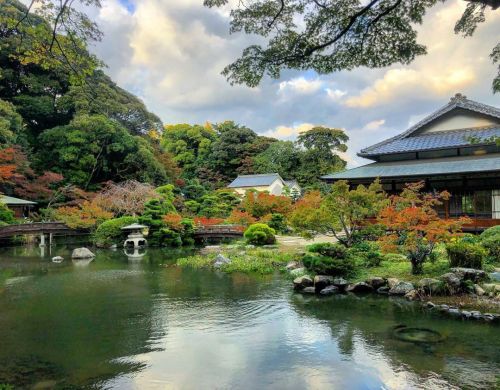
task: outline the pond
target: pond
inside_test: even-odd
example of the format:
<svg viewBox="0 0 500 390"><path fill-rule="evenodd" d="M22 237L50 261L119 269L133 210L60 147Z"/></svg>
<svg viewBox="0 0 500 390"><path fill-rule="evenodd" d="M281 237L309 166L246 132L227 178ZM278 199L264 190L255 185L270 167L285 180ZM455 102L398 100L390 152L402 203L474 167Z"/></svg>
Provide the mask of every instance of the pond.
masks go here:
<svg viewBox="0 0 500 390"><path fill-rule="evenodd" d="M56 247L42 255L39 248L17 247L0 250L0 383L11 383L15 388L182 389L242 388L247 389L407 389L494 388L500 384L500 329L492 325L457 321L428 313L417 305L403 300L372 297L338 296L322 298L294 294L287 279L279 274L264 277L239 274L228 275L208 270L183 269L172 265L184 253L149 249L142 260L130 260L120 251L98 251L95 260L89 263L75 263L69 260L70 247ZM432 340L426 343L414 330L400 332L404 327L428 330ZM58 264L51 262L51 256L61 255L66 259ZM398 333L409 334L409 338L397 337Z"/></svg>

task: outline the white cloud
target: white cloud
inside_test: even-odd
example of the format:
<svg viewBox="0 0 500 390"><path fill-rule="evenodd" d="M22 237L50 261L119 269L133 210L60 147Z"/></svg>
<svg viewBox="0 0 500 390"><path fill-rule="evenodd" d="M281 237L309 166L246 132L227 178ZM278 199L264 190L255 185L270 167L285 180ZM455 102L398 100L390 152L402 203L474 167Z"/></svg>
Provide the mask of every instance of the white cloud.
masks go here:
<svg viewBox="0 0 500 390"><path fill-rule="evenodd" d="M301 123L301 124L290 126L285 126L281 125L264 133L263 135L280 139L285 140L290 140L294 139L301 133L308 131L316 125L309 123Z"/></svg>
<svg viewBox="0 0 500 390"><path fill-rule="evenodd" d="M341 98L347 94L347 91L339 90L341 89L336 89L326 88L325 90L329 98L335 101L337 101L341 100Z"/></svg>
<svg viewBox="0 0 500 390"><path fill-rule="evenodd" d="M378 120L374 120L366 124L363 128L363 130L376 130L380 128L381 126L385 124L385 119L382 119Z"/></svg>
<svg viewBox="0 0 500 390"><path fill-rule="evenodd" d="M279 83L279 88L278 93L285 95L289 93L302 94L306 95L315 93L321 89L323 83L319 79L315 79L309 80L304 77L298 77L288 81L284 81Z"/></svg>
<svg viewBox="0 0 500 390"><path fill-rule="evenodd" d="M493 105L498 104L498 97L491 94L491 82L496 71L488 56L497 41L500 13L487 13L487 23L481 24L473 37L463 38L453 33L453 26L463 8L461 0L440 3L428 12L420 29L419 41L427 45L429 53L408 66L397 65L382 69L358 69L325 75L286 70L278 81L265 78L259 87L230 86L220 73L223 68L240 56L243 49L249 45L262 42L252 36L228 33L229 25L228 6L221 10L203 8L201 0L145 0L135 1L135 10L131 13L116 0L105 0L96 18L105 34L103 41L95 46L95 51L110 67L106 70L118 84L143 98L149 109L157 114L167 123L195 123L216 122L229 119L248 126L259 133L284 139L294 139L300 132L311 128L315 124L324 124L329 127L345 128L350 137L348 153L355 162L355 153L364 147L406 130L408 123L444 105L455 92L461 91L471 98Z"/></svg>

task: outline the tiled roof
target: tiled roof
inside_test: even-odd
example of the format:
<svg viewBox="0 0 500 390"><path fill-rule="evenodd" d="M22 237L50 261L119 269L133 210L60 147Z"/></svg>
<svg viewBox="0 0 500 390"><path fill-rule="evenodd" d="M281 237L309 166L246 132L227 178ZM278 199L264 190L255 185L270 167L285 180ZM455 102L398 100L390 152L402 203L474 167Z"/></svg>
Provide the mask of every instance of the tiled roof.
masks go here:
<svg viewBox="0 0 500 390"><path fill-rule="evenodd" d="M5 204L8 205L34 205L37 203L35 202L34 202L17 198L4 195L0 195L0 202Z"/></svg>
<svg viewBox="0 0 500 390"><path fill-rule="evenodd" d="M500 127L491 127L480 129L464 129L438 132L415 136L394 139L375 147L370 148L369 153L366 148L359 156L388 154L395 153L399 153L456 147L471 146L471 136L479 143L483 140L487 140L493 137L500 137Z"/></svg>
<svg viewBox="0 0 500 390"><path fill-rule="evenodd" d="M278 173L273 173L271 174L244 175L239 175L233 182L228 185L228 188L253 187L262 186L266 186L271 185L274 181L278 179L284 181Z"/></svg>
<svg viewBox="0 0 500 390"><path fill-rule="evenodd" d="M396 136L359 151L358 156L371 158L380 154L395 153L402 153L415 150L426 149L436 149L459 146L463 145L462 141L464 135L468 136L473 135L468 133L474 131L474 136L488 138L485 134L490 130L491 136L498 135L499 127L492 127L488 129L466 129L438 132L424 136L412 136L419 130L438 118L456 109L463 109L485 115L495 118L500 119L500 109L484 104L467 99L464 95L458 94L451 98L449 103L440 109L425 118L404 132ZM477 133L484 130L484 133L482 137Z"/></svg>
<svg viewBox="0 0 500 390"><path fill-rule="evenodd" d="M491 172L500 171L500 153L477 156L466 156L442 158L419 160L414 160L383 162L376 162L342 172L323 176L322 179L332 179L336 180L347 179L374 179L378 177L382 178L393 177L429 176L443 174L460 174L478 172Z"/></svg>

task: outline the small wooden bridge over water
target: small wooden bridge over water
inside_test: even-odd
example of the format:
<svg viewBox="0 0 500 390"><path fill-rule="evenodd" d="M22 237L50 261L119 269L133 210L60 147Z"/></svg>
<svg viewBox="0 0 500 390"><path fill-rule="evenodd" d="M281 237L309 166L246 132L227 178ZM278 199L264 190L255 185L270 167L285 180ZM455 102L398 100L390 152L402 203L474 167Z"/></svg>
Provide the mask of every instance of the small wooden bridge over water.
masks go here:
<svg viewBox="0 0 500 390"><path fill-rule="evenodd" d="M211 225L207 226L200 226L196 228L194 234L195 238L202 239L211 239L215 240L220 239L225 239L238 238L243 237L244 227L239 225Z"/></svg>

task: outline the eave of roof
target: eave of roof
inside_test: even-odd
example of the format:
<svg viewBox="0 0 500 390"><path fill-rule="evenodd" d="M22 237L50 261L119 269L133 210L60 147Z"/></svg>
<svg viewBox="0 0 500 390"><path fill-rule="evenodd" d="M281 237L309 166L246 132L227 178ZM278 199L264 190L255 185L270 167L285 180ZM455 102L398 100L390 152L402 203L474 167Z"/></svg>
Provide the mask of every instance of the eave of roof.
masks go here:
<svg viewBox="0 0 500 390"><path fill-rule="evenodd" d="M0 195L0 202L5 204L8 205L35 205L38 203L30 201L17 198L9 196L4 195Z"/></svg>
<svg viewBox="0 0 500 390"><path fill-rule="evenodd" d="M320 177L324 180L361 179L390 178L430 176L448 174L462 174L482 172L500 172L500 153L477 156L465 156L429 159L382 162L376 162L341 172Z"/></svg>
<svg viewBox="0 0 500 390"><path fill-rule="evenodd" d="M481 103L470 100L461 94L457 94L451 98L449 103L417 123L404 132L366 148L361 150L358 155L362 157L371 157L379 154L375 151L382 146L397 140L405 138L414 133L439 117L457 108L461 108L500 119L500 109Z"/></svg>

